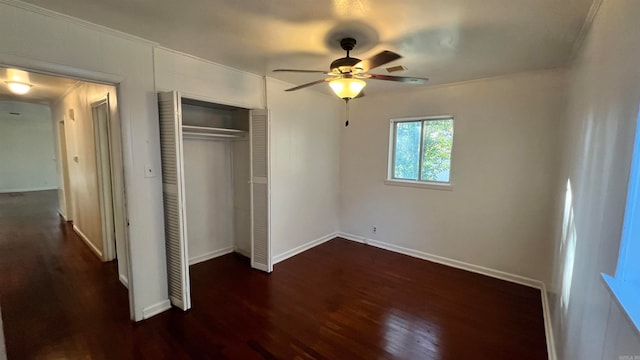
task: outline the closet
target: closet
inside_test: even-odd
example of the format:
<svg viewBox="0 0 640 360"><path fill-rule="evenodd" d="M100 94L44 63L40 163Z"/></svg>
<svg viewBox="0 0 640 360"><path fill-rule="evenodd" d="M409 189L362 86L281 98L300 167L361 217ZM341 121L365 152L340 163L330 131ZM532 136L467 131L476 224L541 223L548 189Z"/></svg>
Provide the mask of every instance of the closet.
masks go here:
<svg viewBox="0 0 640 360"><path fill-rule="evenodd" d="M169 296L172 304L184 310L191 308L189 277L189 265L204 261L233 252L250 257L252 267L267 272L272 271L269 237L268 136L268 120L267 111L262 109L252 110L187 98L175 91L158 93L160 128L165 234Z"/></svg>

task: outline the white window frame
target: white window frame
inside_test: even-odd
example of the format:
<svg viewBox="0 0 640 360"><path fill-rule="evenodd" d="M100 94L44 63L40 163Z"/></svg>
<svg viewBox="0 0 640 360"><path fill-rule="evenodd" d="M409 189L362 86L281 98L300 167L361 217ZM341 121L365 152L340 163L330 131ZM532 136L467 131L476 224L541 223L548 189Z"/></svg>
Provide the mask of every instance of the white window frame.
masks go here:
<svg viewBox="0 0 640 360"><path fill-rule="evenodd" d="M453 190L453 184L452 180L453 176L453 152L455 141L453 138L451 150L451 156L448 182L425 181L419 180L407 180L394 178L395 149L396 141L396 124L404 122L415 122L420 121L422 122L440 120L452 120L454 125L454 137L455 139L455 119L453 115L440 115L436 116L429 116L407 117L390 119L389 143L387 175L384 183L388 185L424 188L442 190ZM423 136L424 126L421 126L420 147L419 154L422 154ZM421 174L422 166L421 160L419 166L418 173Z"/></svg>
<svg viewBox="0 0 640 360"><path fill-rule="evenodd" d="M625 314L627 318L634 326L638 334L640 334L640 268L637 264L637 255L640 251L640 113L637 122L628 184L623 227L616 271L614 276L610 276L604 273L601 274L602 278L611 294Z"/></svg>

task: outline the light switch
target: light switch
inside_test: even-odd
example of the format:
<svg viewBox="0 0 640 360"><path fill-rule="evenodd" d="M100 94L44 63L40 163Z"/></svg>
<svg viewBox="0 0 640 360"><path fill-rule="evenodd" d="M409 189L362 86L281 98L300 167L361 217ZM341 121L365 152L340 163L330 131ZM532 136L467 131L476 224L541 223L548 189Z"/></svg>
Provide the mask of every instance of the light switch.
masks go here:
<svg viewBox="0 0 640 360"><path fill-rule="evenodd" d="M153 168L150 164L146 164L144 170L146 179L147 178L155 177L156 176L155 172Z"/></svg>

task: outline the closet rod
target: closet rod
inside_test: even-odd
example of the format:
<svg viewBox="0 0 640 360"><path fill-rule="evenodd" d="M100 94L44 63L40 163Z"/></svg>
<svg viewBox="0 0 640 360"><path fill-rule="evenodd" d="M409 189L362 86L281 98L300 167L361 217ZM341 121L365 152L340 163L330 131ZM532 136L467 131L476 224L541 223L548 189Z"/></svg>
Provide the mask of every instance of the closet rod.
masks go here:
<svg viewBox="0 0 640 360"><path fill-rule="evenodd" d="M183 132L183 136L198 137L203 137L224 138L240 138L243 137L238 135L220 134L204 133L192 132Z"/></svg>
<svg viewBox="0 0 640 360"><path fill-rule="evenodd" d="M208 132L233 133L243 133L247 131L237 129L225 128L208 127L202 126L186 125L182 125L182 129L185 130L191 130L201 132L199 131Z"/></svg>

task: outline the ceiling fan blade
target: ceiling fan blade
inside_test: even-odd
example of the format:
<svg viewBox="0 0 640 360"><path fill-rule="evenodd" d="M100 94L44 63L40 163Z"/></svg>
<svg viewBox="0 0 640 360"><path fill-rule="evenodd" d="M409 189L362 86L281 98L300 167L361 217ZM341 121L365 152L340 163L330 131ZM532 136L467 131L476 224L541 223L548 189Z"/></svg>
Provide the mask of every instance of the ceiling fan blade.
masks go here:
<svg viewBox="0 0 640 360"><path fill-rule="evenodd" d="M275 72L287 72L306 73L315 73L330 74L329 72L320 70L313 70L293 69L276 69L272 71Z"/></svg>
<svg viewBox="0 0 640 360"><path fill-rule="evenodd" d="M361 61L353 66L355 68L360 69L365 72L401 58L402 56L398 54L391 51L385 50L367 59Z"/></svg>
<svg viewBox="0 0 640 360"><path fill-rule="evenodd" d="M319 80L301 85L291 88L284 90L287 91L293 91L297 90L311 86L322 83L332 81L330 80L335 80L332 78L328 78L320 80Z"/></svg>
<svg viewBox="0 0 640 360"><path fill-rule="evenodd" d="M368 74L369 79L382 80L400 82L404 83L419 84L425 84L428 80L427 78L409 77L394 76L386 75L372 74Z"/></svg>

